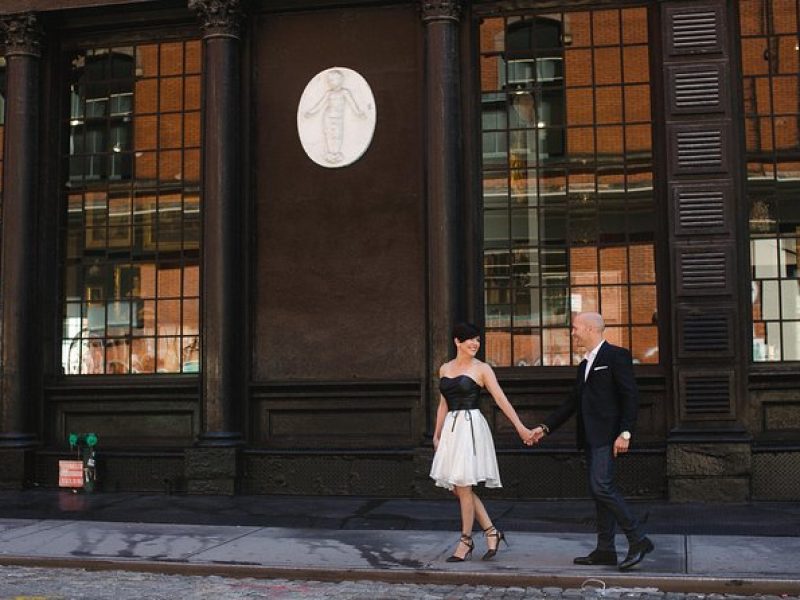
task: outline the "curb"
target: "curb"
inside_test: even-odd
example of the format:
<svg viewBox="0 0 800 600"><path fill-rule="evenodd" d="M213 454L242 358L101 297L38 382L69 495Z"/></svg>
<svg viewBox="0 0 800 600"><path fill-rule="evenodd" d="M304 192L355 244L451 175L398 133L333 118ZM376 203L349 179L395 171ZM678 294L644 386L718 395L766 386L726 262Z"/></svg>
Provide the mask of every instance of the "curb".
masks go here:
<svg viewBox="0 0 800 600"><path fill-rule="evenodd" d="M655 588L664 592L751 595L757 594L778 595L794 595L800 593L800 579L749 576L711 577L682 575L618 574L600 577L596 574L576 575L563 575L548 573L483 573L463 571L458 572L433 569L422 570L333 568L329 569L218 562L212 563L192 563L184 561L164 561L56 557L6 556L0 555L0 565L48 568L64 568L103 571L116 570L171 575L247 578L309 580L334 582L360 580L378 581L390 583L477 585L573 589L588 587L599 589L618 588Z"/></svg>

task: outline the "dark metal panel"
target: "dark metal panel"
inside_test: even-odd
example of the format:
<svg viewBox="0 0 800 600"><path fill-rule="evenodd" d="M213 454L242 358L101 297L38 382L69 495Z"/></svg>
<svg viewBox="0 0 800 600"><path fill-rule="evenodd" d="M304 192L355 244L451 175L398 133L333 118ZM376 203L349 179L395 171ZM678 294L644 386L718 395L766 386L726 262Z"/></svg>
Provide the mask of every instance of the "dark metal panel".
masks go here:
<svg viewBox="0 0 800 600"><path fill-rule="evenodd" d="M670 145L670 156L674 176L701 174L723 174L728 172L728 153L729 135L727 127L721 122L709 122L701 124L668 124L668 130Z"/></svg>
<svg viewBox="0 0 800 600"><path fill-rule="evenodd" d="M732 226L733 199L732 188L728 180L721 180L716 182L712 182L676 184L672 186L672 203L676 210L677 217L675 221L674 236L714 235L728 233Z"/></svg>
<svg viewBox="0 0 800 600"><path fill-rule="evenodd" d="M729 294L734 283L732 279L733 273L731 261L732 249L726 245L716 244L717 245L692 246L682 245L676 247L677 260L676 267L676 293L681 296L698 296L721 295Z"/></svg>
<svg viewBox="0 0 800 600"><path fill-rule="evenodd" d="M683 401L681 405L681 418L688 421L701 420L715 420L721 418L731 418L735 417L733 400L734 396L734 374L733 370L722 369L718 370L708 369L682 369L679 373L679 391Z"/></svg>
<svg viewBox="0 0 800 600"><path fill-rule="evenodd" d="M670 92L670 102L669 109L671 114L690 113L694 114L705 113L726 113L728 108L727 95L728 88L726 63L721 62L687 65L672 65L667 68L667 88Z"/></svg>
<svg viewBox="0 0 800 600"><path fill-rule="evenodd" d="M666 54L671 57L686 55L707 54L719 54L723 52L726 45L726 28L724 8L720 3L703 6L691 5L674 5L666 8L666 21L664 30Z"/></svg>
<svg viewBox="0 0 800 600"><path fill-rule="evenodd" d="M279 448L409 448L418 444L421 433L418 429L417 418L419 410L420 382L343 382L317 383L287 382L275 384L253 386L251 405L251 438L256 446Z"/></svg>
<svg viewBox="0 0 800 600"><path fill-rule="evenodd" d="M191 445L200 431L197 381L185 383L149 381L133 382L91 380L91 378L81 378L77 381L65 382L63 386L46 388L45 423L45 443L51 446L64 447L69 433L96 432L103 447L125 448L179 447Z"/></svg>
<svg viewBox="0 0 800 600"><path fill-rule="evenodd" d="M419 378L425 361L425 230L423 174L421 28L416 10L409 6L258 16L253 25L253 100L256 113L253 154L256 244L253 259L253 379L257 381ZM333 64L360 71L372 88L379 117L371 146L359 160L346 168L324 169L307 158L297 138L296 105L309 79ZM309 40L313 40L314 51L309 53Z"/></svg>
<svg viewBox="0 0 800 600"><path fill-rule="evenodd" d="M678 343L678 355L682 358L704 356L716 359L720 357L733 357L733 320L735 311L732 306L716 306L707 308L692 307L688 308L684 307L678 308L677 313Z"/></svg>

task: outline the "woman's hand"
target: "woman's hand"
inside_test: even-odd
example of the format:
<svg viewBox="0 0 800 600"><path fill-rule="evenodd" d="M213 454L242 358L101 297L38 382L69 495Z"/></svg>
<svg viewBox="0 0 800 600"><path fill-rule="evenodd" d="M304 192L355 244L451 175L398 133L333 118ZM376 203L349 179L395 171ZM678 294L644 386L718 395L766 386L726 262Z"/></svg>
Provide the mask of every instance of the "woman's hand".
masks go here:
<svg viewBox="0 0 800 600"><path fill-rule="evenodd" d="M517 432L521 439L523 443L527 445L531 445L533 436L533 432L529 429L523 426L521 426L517 431Z"/></svg>
<svg viewBox="0 0 800 600"><path fill-rule="evenodd" d="M433 444L434 450L437 450L438 448L439 442L440 440L438 436L434 436L433 439Z"/></svg>

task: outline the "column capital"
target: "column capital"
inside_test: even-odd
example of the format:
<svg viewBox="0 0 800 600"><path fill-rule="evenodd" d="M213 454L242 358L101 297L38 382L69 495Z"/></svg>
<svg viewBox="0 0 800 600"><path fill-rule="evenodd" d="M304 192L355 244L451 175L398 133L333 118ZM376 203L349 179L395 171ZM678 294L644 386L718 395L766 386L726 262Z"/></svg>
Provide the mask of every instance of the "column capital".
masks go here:
<svg viewBox="0 0 800 600"><path fill-rule="evenodd" d="M450 21L459 22L462 8L462 0L419 0L419 8L423 22L438 21L446 20Z"/></svg>
<svg viewBox="0 0 800 600"><path fill-rule="evenodd" d="M7 16L0 18L0 35L6 46L6 56L20 55L41 56L41 42L43 35L43 31L36 13L31 12Z"/></svg>
<svg viewBox="0 0 800 600"><path fill-rule="evenodd" d="M196 12L205 38L216 37L228 37L240 39L244 18L244 5L247 0L188 0L188 8Z"/></svg>

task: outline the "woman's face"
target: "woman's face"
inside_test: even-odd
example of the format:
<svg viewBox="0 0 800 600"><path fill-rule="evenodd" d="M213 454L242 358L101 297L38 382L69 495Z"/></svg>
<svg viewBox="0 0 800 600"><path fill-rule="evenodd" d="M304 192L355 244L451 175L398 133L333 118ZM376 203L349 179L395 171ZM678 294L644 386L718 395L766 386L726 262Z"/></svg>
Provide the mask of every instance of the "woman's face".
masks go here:
<svg viewBox="0 0 800 600"><path fill-rule="evenodd" d="M480 347L480 337L476 335L476 337L462 341L456 340L456 344L458 349L463 352L467 353L469 356L474 357L477 353Z"/></svg>

